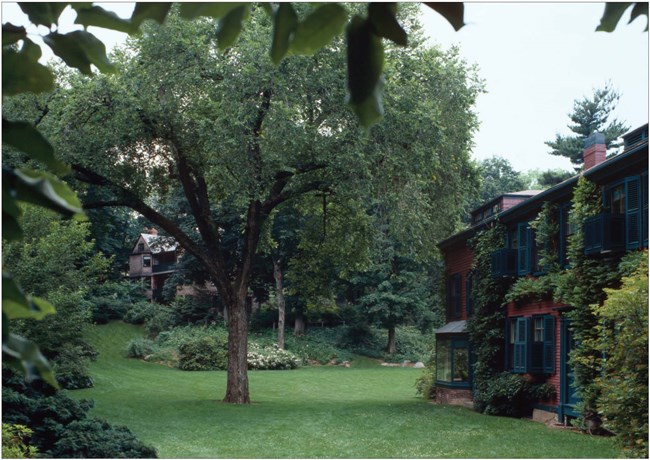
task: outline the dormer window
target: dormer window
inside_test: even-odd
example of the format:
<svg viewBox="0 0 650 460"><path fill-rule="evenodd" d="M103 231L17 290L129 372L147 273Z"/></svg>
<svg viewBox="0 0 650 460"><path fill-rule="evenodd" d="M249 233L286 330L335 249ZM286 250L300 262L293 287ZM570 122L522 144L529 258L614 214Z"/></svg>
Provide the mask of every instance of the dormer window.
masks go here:
<svg viewBox="0 0 650 460"><path fill-rule="evenodd" d="M144 243L139 243L138 246L138 252L144 252Z"/></svg>

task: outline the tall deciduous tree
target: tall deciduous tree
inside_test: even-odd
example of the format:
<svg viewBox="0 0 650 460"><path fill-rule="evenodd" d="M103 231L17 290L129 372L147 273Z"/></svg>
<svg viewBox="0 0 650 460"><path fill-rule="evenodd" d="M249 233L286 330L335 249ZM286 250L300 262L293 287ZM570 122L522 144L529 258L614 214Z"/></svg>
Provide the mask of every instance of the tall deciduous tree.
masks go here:
<svg viewBox="0 0 650 460"><path fill-rule="evenodd" d="M595 89L592 96L575 100L572 112L568 114L572 123L567 126L575 134L570 136L563 136L557 133L555 140L544 142L552 149L550 154L569 158L574 165L579 166L583 163L583 141L594 132L600 132L604 134L607 148L609 154L615 154L620 145L617 139L623 134L629 130L629 126L615 118L611 118L612 112L615 108L620 98L620 93L608 82L602 89Z"/></svg>
<svg viewBox="0 0 650 460"><path fill-rule="evenodd" d="M390 48L387 52L388 69L396 69L386 85L398 89L412 81L425 83L410 93L410 100L396 96L393 103L411 117L395 119L386 125L392 128L361 136L355 118L339 104L344 94L344 67L338 41L311 57L293 56L274 68L266 57L265 39L270 23L266 16L254 10L249 27L240 38L239 46L226 53L217 53L213 22L205 19L186 24L171 15L164 26L150 25L116 59L122 70L119 75L89 79L72 77L57 97L44 124L81 181L106 192L95 202L87 191L83 196L86 207L124 206L132 208L174 238L203 265L227 310L229 335L228 376L225 402L249 403L247 369L247 299L263 225L279 205L303 195L326 192L341 195L363 191L367 197L376 185L410 192L393 201L393 209L402 208L409 225L394 224L406 232L432 222L435 228L446 228L458 219L453 204L462 199L461 182L473 173L467 155L476 120L470 109L480 88L474 71L463 63L456 52L445 53L435 50ZM177 208L160 206L176 190L183 190ZM414 239L420 247L431 250L434 241ZM425 219L417 217L413 204Z"/></svg>

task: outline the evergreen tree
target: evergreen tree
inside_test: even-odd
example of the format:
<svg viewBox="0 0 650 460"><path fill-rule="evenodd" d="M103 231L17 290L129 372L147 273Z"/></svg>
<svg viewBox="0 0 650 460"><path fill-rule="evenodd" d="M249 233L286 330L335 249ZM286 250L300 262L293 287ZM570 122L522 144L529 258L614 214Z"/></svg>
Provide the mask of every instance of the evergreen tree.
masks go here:
<svg viewBox="0 0 650 460"><path fill-rule="evenodd" d="M595 131L604 133L608 153L612 155L616 154L620 144L617 140L620 136L629 130L629 126L615 118L609 119L621 96L619 92L611 86L611 82L608 82L603 89L595 89L591 98L585 97L581 100L575 99L572 113L568 114L572 122L568 127L576 135L564 136L557 134L555 140L544 142L552 149L551 154L569 158L574 165L579 166L583 163L583 156L584 140Z"/></svg>

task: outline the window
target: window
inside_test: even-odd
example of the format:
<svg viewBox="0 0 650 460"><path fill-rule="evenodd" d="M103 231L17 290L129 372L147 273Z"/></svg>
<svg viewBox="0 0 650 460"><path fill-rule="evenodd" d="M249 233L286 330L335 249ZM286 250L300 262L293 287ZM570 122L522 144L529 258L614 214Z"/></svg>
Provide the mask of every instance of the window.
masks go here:
<svg viewBox="0 0 650 460"><path fill-rule="evenodd" d="M507 323L507 347L506 352L507 358L506 363L508 369L516 373L525 373L552 374L555 370L555 318L549 314L543 316L512 318Z"/></svg>
<svg viewBox="0 0 650 460"><path fill-rule="evenodd" d="M144 252L144 243L139 243L138 246L138 252Z"/></svg>
<svg viewBox="0 0 650 460"><path fill-rule="evenodd" d="M151 267L151 256L147 255L143 256L143 267Z"/></svg>
<svg viewBox="0 0 650 460"><path fill-rule="evenodd" d="M610 190L610 208L612 214L625 214L625 184L620 184Z"/></svg>
<svg viewBox="0 0 650 460"><path fill-rule="evenodd" d="M448 317L453 318L461 318L461 274L454 274L449 277L447 285L447 307Z"/></svg>
<svg viewBox="0 0 650 460"><path fill-rule="evenodd" d="M443 335L437 337L436 346L436 381L454 386L468 387L470 380L470 370L468 342L466 338L458 337L448 337Z"/></svg>
<svg viewBox="0 0 650 460"><path fill-rule="evenodd" d="M466 314L469 318L473 313L473 298L472 294L474 274L470 271L466 274L465 285L465 290L466 310Z"/></svg>

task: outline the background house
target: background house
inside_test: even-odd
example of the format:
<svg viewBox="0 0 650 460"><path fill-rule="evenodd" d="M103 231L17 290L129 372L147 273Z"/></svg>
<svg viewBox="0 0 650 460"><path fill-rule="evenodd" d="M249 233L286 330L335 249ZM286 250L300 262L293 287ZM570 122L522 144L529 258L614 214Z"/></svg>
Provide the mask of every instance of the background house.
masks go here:
<svg viewBox="0 0 650 460"><path fill-rule="evenodd" d="M569 235L578 230L569 225L572 194L579 176L575 176L543 192L531 191L504 195L486 203L472 213L472 227L456 234L438 244L446 261L446 325L436 331L436 384L437 400L443 403L470 404L472 399L472 343L467 330L467 322L473 315L472 291L474 255L467 243L477 232L498 221L506 228L505 246L492 253L492 276L514 280L521 277L539 278L545 276L544 267L540 267L540 254L530 222L537 217L544 203L555 203L559 228L556 240L560 265L567 266L567 244ZM620 257L626 252L648 247L648 124L624 135L624 151L618 155L606 160L604 137L597 132L585 141L583 175L599 186L602 197L601 213L587 220L584 225L585 254L591 257ZM548 383L556 388L553 398L538 402L536 409L555 415L561 420L568 416L575 416L576 393L573 388L573 374L568 362L568 355L574 345L570 324L565 314L572 306L553 303L553 299L541 298L504 303L505 317L502 366L505 371L523 375L531 381Z"/></svg>
<svg viewBox="0 0 650 460"><path fill-rule="evenodd" d="M179 246L172 238L164 237L159 237L156 229L148 229L148 233L141 233L133 247L129 257L129 278L140 278L147 288L147 296L153 300L160 299L165 280L176 271L178 260L180 256Z"/></svg>

